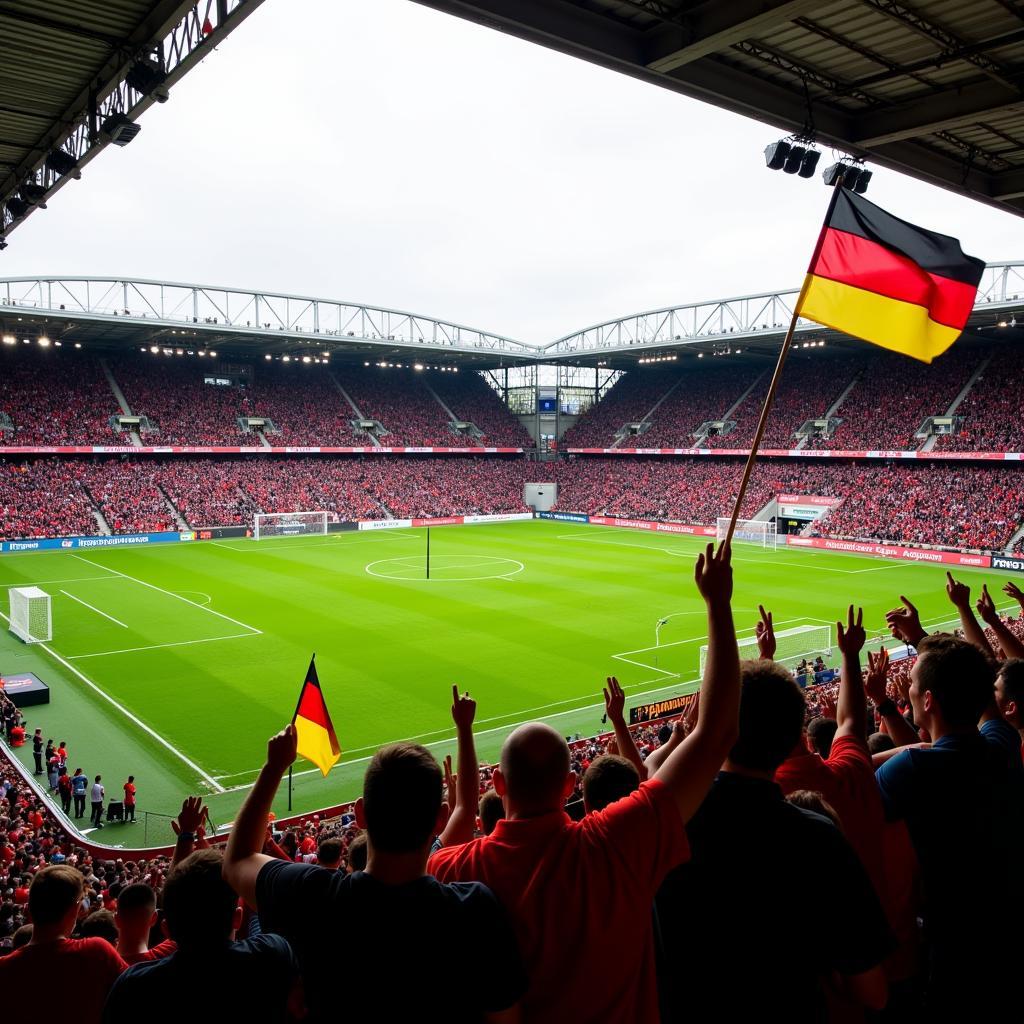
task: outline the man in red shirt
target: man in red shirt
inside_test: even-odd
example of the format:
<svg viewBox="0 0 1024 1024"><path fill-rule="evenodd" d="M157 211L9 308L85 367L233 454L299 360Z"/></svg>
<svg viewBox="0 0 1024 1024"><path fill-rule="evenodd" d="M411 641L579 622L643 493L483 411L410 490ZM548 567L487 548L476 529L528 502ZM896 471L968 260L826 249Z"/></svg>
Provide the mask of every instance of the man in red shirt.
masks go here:
<svg viewBox="0 0 1024 1024"><path fill-rule="evenodd" d="M575 784L565 739L548 726L537 722L518 727L505 742L493 782L507 813L489 836L433 853L427 867L442 882L481 880L495 892L512 919L531 984L523 1001L523 1018L542 1024L569 1021L579 1024L628 1024L658 1020L652 917L653 898L666 874L689 856L684 824L699 807L738 733L739 661L731 609L732 575L729 547L709 548L697 560L695 578L708 610L708 651L698 721L693 733L668 756L653 777L629 796L574 823L562 809Z"/></svg>
<svg viewBox="0 0 1024 1024"><path fill-rule="evenodd" d="M867 709L859 657L866 638L862 623L863 610L850 607L846 626L837 622L838 645L842 654L842 667L835 713L837 727L828 757L824 758L811 750L805 733L801 741L775 773L775 780L785 795L803 789L820 792L837 812L844 834L857 853L883 904L887 901L882 845L885 820L881 797L874 775L874 766L866 745ZM771 660L775 643L770 614L762 610L762 619L757 631L761 657Z"/></svg>
<svg viewBox="0 0 1024 1024"><path fill-rule="evenodd" d="M99 1024L108 992L116 979L127 966L111 945L102 938L71 939L84 891L84 878L77 870L65 865L42 868L33 879L29 894L29 914L34 928L30 943L0 959L0 990L11 991L29 986L27 990L46 994L47 1013L58 1019L74 1020L78 1024Z"/></svg>
<svg viewBox="0 0 1024 1024"><path fill-rule="evenodd" d="M124 806L125 818L133 823L136 821L135 813L136 805L136 788L134 784L134 776L130 775L123 787L124 793Z"/></svg>

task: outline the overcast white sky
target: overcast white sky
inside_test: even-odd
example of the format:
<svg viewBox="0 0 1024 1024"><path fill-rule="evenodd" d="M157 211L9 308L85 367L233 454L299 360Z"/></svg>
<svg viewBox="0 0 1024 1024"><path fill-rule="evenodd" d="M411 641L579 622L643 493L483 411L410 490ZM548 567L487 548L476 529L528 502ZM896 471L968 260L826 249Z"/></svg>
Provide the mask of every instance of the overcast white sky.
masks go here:
<svg viewBox="0 0 1024 1024"><path fill-rule="evenodd" d="M800 282L829 197L818 176L809 181L765 169L761 150L782 132L404 0L269 0L141 121L143 131L128 148L106 152L14 234L0 261L0 275L115 275L258 288L384 305L458 321L534 343L546 342L590 324L655 307L789 287ZM908 219L960 237L967 252L990 261L1024 257L1021 220L878 168L868 197Z"/></svg>

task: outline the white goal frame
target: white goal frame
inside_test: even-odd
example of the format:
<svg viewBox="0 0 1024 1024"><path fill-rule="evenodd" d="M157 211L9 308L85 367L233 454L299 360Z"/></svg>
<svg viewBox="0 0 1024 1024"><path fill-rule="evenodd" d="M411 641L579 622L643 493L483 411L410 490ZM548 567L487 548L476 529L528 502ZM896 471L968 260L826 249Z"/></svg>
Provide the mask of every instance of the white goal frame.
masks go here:
<svg viewBox="0 0 1024 1024"><path fill-rule="evenodd" d="M831 656L833 649L833 626L825 624L815 625L806 624L782 630L776 631L777 650L773 661L794 669L801 659L821 655ZM757 659L759 655L756 635L738 639L739 654L741 659ZM701 678L703 675L707 656L708 644L703 644L699 652Z"/></svg>
<svg viewBox="0 0 1024 1024"><path fill-rule="evenodd" d="M738 519L732 539L737 542L745 542L757 544L766 549L776 550L778 545L777 525L775 521L750 520ZM716 542L721 543L727 535L730 522L730 517L718 517L716 523Z"/></svg>
<svg viewBox="0 0 1024 1024"><path fill-rule="evenodd" d="M297 512L256 513L254 517L254 539L258 541L270 537L283 537L321 535L326 535L329 515L327 511L301 511Z"/></svg>
<svg viewBox="0 0 1024 1024"><path fill-rule="evenodd" d="M9 589L9 628L12 633L27 644L48 642L52 640L52 625L51 596L36 586Z"/></svg>

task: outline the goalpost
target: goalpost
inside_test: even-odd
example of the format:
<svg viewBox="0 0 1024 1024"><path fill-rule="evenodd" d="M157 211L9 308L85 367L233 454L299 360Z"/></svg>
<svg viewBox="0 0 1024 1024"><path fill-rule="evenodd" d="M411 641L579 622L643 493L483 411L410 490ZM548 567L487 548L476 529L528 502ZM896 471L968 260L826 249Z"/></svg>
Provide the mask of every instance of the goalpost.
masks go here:
<svg viewBox="0 0 1024 1024"><path fill-rule="evenodd" d="M25 643L49 642L52 638L51 596L37 587L11 588L9 592L9 630Z"/></svg>
<svg viewBox="0 0 1024 1024"><path fill-rule="evenodd" d="M254 518L254 539L258 541L270 537L320 535L327 535L328 514L326 511L303 511L286 513L257 513Z"/></svg>
<svg viewBox="0 0 1024 1024"><path fill-rule="evenodd" d="M823 624L798 626L776 632L777 650L774 660L788 667L795 667L802 659L820 655L830 656L833 650L831 626ZM756 636L738 639L739 654L741 659L757 659L759 656ZM700 673L703 678L708 648L707 644L700 646Z"/></svg>
<svg viewBox="0 0 1024 1024"><path fill-rule="evenodd" d="M763 548L776 550L778 540L776 523L772 521L745 520L741 519L737 522L732 540L757 544ZM730 521L730 517L718 517L716 525L716 541L720 543L727 534Z"/></svg>

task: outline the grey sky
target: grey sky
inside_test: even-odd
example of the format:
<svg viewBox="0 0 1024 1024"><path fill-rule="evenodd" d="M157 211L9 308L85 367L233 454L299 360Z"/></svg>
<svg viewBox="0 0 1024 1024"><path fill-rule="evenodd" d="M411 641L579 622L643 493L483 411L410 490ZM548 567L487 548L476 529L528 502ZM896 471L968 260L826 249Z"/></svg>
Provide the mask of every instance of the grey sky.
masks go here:
<svg viewBox="0 0 1024 1024"><path fill-rule="evenodd" d="M0 275L103 274L264 288L384 305L445 317L537 344L590 324L648 308L798 285L829 198L819 176L809 181L765 169L761 149L782 132L402 0L269 0L142 120L142 134L126 149L108 151L16 232L0 261ZM878 168L868 197L908 219L960 237L967 252L990 261L1024 257L1021 220Z"/></svg>

